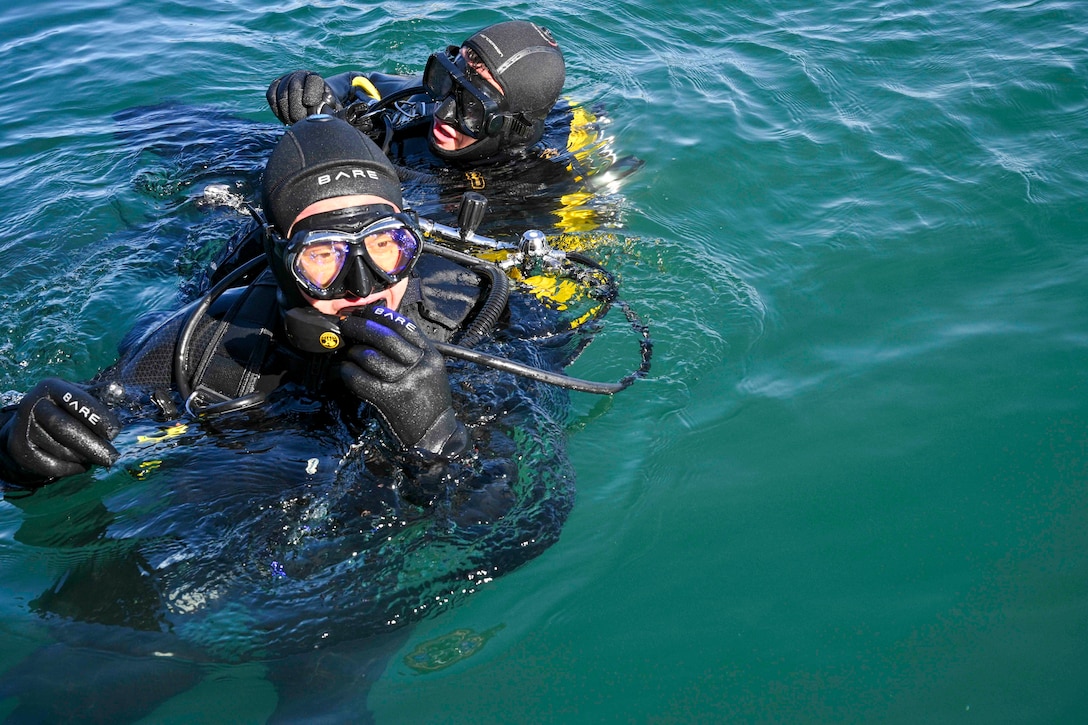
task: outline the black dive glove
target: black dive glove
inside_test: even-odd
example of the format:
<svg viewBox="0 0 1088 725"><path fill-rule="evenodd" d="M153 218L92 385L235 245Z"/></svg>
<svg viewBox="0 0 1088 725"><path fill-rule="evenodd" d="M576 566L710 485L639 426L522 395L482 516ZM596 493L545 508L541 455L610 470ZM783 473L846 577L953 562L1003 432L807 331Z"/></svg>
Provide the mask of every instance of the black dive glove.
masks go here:
<svg viewBox="0 0 1088 725"><path fill-rule="evenodd" d="M299 70L284 75L272 82L266 92L266 99L272 111L285 125L290 125L313 114L330 113L341 110L342 105L322 76L307 70Z"/></svg>
<svg viewBox="0 0 1088 725"><path fill-rule="evenodd" d="M118 434L121 425L113 412L84 389L60 379L48 377L26 393L0 432L0 470L15 484L40 484L58 478L84 472L93 464L108 466L116 460L119 454L109 442Z"/></svg>
<svg viewBox="0 0 1088 725"><path fill-rule="evenodd" d="M401 443L410 448L418 448L447 457L460 453L467 445L467 434L455 415L444 359L415 324L405 316L383 307L374 307L352 312L340 325L341 332L354 343L347 351L347 358L340 366L341 377L352 393L375 407Z"/></svg>

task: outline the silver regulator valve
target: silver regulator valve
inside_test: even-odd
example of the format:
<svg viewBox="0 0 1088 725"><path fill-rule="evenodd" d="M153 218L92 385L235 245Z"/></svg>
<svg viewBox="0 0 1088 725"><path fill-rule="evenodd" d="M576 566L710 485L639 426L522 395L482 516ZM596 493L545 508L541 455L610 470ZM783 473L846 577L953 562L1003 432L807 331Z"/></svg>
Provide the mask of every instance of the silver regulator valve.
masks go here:
<svg viewBox="0 0 1088 725"><path fill-rule="evenodd" d="M539 263L546 269L559 269L567 259L565 253L550 246L547 242L546 236L542 231L535 229L528 229L522 235L516 251L509 255L500 265L507 270L515 266L521 269L523 273L528 273Z"/></svg>

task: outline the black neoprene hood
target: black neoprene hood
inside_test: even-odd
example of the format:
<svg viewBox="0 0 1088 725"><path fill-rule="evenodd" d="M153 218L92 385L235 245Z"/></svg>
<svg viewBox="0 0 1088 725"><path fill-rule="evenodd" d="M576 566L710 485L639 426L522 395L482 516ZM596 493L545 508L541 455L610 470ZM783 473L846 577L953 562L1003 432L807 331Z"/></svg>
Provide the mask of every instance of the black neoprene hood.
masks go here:
<svg viewBox="0 0 1088 725"><path fill-rule="evenodd" d="M565 62L557 43L548 30L531 22L518 20L498 23L475 33L463 43L462 47L472 50L486 66L503 92L498 108L510 117L497 134L482 136L472 143L458 150L448 150L437 145L433 133L428 138L429 148L439 158L456 165L471 165L495 162L509 155L515 155L540 140L543 135L546 116L558 100L565 80ZM453 100L448 97L435 112L436 117L451 123L442 113Z"/></svg>
<svg viewBox="0 0 1088 725"><path fill-rule="evenodd" d="M317 201L344 195L369 194L387 200L399 208L403 205L400 182L394 167L381 150L363 133L345 121L328 115L314 115L306 118L289 127L273 151L266 166L262 184L262 204L267 220L283 236L300 212Z"/></svg>
<svg viewBox="0 0 1088 725"><path fill-rule="evenodd" d="M463 43L463 47L471 48L482 60L502 88L508 110L542 118L557 102L565 80L565 65L562 53L551 33L545 28L527 21L507 21L490 26L476 33Z"/></svg>

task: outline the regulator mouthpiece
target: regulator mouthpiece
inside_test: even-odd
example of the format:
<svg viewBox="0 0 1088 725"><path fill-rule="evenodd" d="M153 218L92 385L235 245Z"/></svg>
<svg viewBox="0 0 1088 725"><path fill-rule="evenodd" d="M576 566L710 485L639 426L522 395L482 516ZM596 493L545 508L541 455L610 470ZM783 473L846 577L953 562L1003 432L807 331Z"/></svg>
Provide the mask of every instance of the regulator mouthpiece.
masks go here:
<svg viewBox="0 0 1088 725"><path fill-rule="evenodd" d="M331 353L344 346L345 340L340 330L339 319L334 316L324 314L311 307L296 307L284 311L284 326L290 344L297 349L309 353Z"/></svg>

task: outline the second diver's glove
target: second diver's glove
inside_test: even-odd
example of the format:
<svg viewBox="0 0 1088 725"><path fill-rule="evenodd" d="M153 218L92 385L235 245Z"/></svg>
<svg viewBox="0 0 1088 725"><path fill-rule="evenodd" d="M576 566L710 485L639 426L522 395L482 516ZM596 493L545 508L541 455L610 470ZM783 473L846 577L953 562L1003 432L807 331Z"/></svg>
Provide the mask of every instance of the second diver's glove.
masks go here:
<svg viewBox="0 0 1088 725"><path fill-rule="evenodd" d="M342 104L321 75L305 70L298 70L286 74L272 82L266 92L266 99L271 109L280 121L288 126L313 114L332 113L341 110Z"/></svg>
<svg viewBox="0 0 1088 725"><path fill-rule="evenodd" d="M92 465L110 466L120 455L110 442L120 431L120 423L112 411L83 388L58 378L46 378L26 393L0 431L0 470L14 484L37 485L62 477L84 472Z"/></svg>
<svg viewBox="0 0 1088 725"><path fill-rule="evenodd" d="M449 381L443 357L413 322L403 315L382 306L355 311L341 322L340 331L354 343L347 349L347 359L340 365L340 376L351 392L377 409L387 425L403 445L448 457L457 455L467 447L468 435L453 410Z"/></svg>

